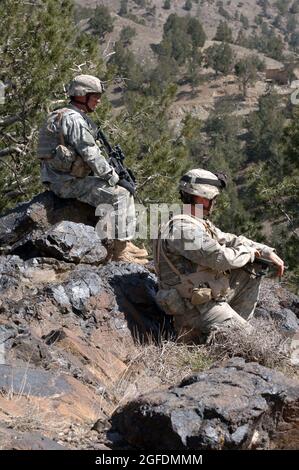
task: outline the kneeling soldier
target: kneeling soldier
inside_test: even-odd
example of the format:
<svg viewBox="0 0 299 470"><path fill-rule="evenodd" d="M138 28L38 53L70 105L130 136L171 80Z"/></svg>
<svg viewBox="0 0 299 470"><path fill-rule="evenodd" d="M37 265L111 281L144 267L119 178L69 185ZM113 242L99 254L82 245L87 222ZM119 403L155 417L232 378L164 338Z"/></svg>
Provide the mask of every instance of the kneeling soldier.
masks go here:
<svg viewBox="0 0 299 470"><path fill-rule="evenodd" d="M245 237L223 232L207 219L212 211L215 200L226 183L221 177L202 169L193 169L180 179L180 193L183 204L190 204L190 213L175 216L162 228L159 239L154 243L155 263L160 283L160 289L157 295L157 300L166 313L173 315L175 328L178 334L182 335L183 341L200 341L217 327L235 323L251 330L248 321L253 315L257 303L261 278L259 274L260 264L254 261L261 257L270 260L277 268L277 274L282 277L284 270L284 263L276 254L273 248L253 241ZM203 213L198 215L198 205L202 205ZM247 263L253 263L248 269Z"/></svg>

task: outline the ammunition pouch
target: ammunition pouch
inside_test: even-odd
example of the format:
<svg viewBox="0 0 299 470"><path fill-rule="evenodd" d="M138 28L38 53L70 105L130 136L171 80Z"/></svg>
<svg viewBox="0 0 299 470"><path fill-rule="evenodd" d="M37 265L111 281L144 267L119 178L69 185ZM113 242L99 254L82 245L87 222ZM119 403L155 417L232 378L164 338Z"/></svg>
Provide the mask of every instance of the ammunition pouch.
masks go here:
<svg viewBox="0 0 299 470"><path fill-rule="evenodd" d="M181 282L175 286L176 289L180 296L190 301L194 305L201 305L213 300L223 300L228 295L230 290L228 278L222 272L222 277L218 279L211 273L205 270L206 271L199 271L186 275L181 275Z"/></svg>
<svg viewBox="0 0 299 470"><path fill-rule="evenodd" d="M44 156L39 158L42 160L46 160L51 168L55 171L59 171L61 172L70 174L72 176L79 178L83 178L87 176L91 173L91 169L77 153L73 150L63 145L58 145L54 151L52 155L46 157Z"/></svg>
<svg viewBox="0 0 299 470"><path fill-rule="evenodd" d="M73 149L66 145L64 136L61 127L63 115L69 110L67 108L63 108L52 113L48 119L46 127L42 129L42 144L39 145L37 152L38 158L42 161L46 161L50 168L56 171L69 174L77 178L83 178L87 176L91 173L91 169L84 161L78 153ZM58 144L55 148L55 143L53 146L53 140L54 138Z"/></svg>
<svg viewBox="0 0 299 470"><path fill-rule="evenodd" d="M83 159L77 154L76 153L76 158L72 165L70 175L79 178L83 178L91 174L91 170L87 163L85 163Z"/></svg>
<svg viewBox="0 0 299 470"><path fill-rule="evenodd" d="M163 241L160 236L156 245L154 248L154 256L155 264L158 275L159 275L159 265L160 255L162 255L172 271L180 280L177 284L173 286L181 298L188 300L193 306L205 304L211 300L218 301L222 301L226 299L230 292L229 277L228 273L222 272L216 272L211 269L199 266L196 272L188 274L183 274L176 268L167 255L163 246ZM197 224L190 216L181 215L176 218L188 220L191 223ZM171 221L165 226L168 227Z"/></svg>
<svg viewBox="0 0 299 470"><path fill-rule="evenodd" d="M191 304L195 306L204 304L212 300L212 290L209 288L196 288L192 290Z"/></svg>
<svg viewBox="0 0 299 470"><path fill-rule="evenodd" d="M69 149L63 145L58 145L51 156L51 157L47 158L50 167L54 170L62 172L68 173L72 170L71 169L76 157L75 152Z"/></svg>

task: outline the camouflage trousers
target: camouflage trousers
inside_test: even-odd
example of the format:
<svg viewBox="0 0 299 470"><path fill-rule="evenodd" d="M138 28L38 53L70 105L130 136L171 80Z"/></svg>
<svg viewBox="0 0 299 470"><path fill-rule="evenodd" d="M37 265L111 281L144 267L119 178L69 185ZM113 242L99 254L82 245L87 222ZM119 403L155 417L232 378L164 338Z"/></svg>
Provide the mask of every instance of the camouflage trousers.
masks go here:
<svg viewBox="0 0 299 470"><path fill-rule="evenodd" d="M211 331L220 326L226 324L236 324L249 329L250 331L251 327L248 322L253 315L258 300L261 278L253 275L241 268L233 270L230 275L230 292L225 300L221 301L212 300L200 306L193 306L190 301L181 297L175 289L163 290L159 291L157 295L157 301L167 314L173 315L175 329L184 342L203 340ZM254 265L256 274L260 269L259 265Z"/></svg>
<svg viewBox="0 0 299 470"><path fill-rule="evenodd" d="M134 198L127 190L119 186L111 186L106 182L95 176L88 176L83 178L73 178L70 180L50 183L49 188L58 196L62 198L73 198L96 207L95 215L99 217L99 221L96 227L96 230L101 239L110 239L129 240L134 237L136 225Z"/></svg>

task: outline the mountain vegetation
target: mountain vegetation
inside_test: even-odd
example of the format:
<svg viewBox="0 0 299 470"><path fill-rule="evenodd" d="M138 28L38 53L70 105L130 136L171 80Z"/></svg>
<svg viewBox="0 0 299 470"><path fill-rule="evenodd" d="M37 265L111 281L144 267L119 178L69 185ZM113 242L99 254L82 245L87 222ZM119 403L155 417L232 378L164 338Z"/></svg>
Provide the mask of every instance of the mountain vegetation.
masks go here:
<svg viewBox="0 0 299 470"><path fill-rule="evenodd" d="M256 51L260 51L273 58L281 60L284 54L297 53L299 44L297 27L293 20L298 12L299 2L259 1L260 13L254 22L240 7L237 16L231 9L231 2L209 2L222 18L214 34L218 42L204 49L208 35L204 17L200 14L208 7L205 1L181 2L180 15L174 9L173 2L121 1L113 11L108 2L94 9L76 5L72 0L46 0L27 2L20 0L3 0L0 4L0 22L2 34L0 38L0 79L4 85L4 101L1 106L0 129L0 208L3 212L42 190L39 180L39 168L35 153L39 127L49 110L66 103L65 86L77 73L91 73L105 80L109 94L110 84L118 83L121 104L115 109L107 94L93 117L113 142L122 144L129 165L136 174L139 186L139 195L144 203L178 201L177 180L185 170L196 166L226 171L230 181L228 191L220 198L214 220L225 230L243 234L274 245L285 258L289 268L287 277L293 288L298 289L299 274L297 261L299 244L298 185L299 169L298 164L299 132L297 108L270 86L259 100L257 109L244 116L235 116L235 100L225 97L219 101L204 122L191 112L185 113L177 129L170 125L171 108L183 83L189 85L195 100L197 91L212 77L206 71L208 66L217 77L233 74L240 84L240 102L262 74L264 66ZM141 24L158 19L158 6L166 17L162 27L160 40L151 46L154 58L141 62L131 47L138 36ZM105 55L109 42L109 34L113 34L119 19L126 20L109 55ZM256 50L245 59L236 58L232 48L237 39L239 45Z"/></svg>

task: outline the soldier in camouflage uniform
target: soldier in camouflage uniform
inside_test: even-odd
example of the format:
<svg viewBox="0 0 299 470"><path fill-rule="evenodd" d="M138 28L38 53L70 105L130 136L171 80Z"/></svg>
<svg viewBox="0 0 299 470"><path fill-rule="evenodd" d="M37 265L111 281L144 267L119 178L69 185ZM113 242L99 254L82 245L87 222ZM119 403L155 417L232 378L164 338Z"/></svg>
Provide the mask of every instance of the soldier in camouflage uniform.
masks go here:
<svg viewBox="0 0 299 470"><path fill-rule="evenodd" d="M113 209L109 215L115 219L116 224L114 237L114 259L139 262L143 265L146 261L147 252L138 248L130 242L134 234L135 226L135 209L133 196L128 189L125 181L121 180L105 158L100 149L97 142L97 127L87 114L95 110L101 98L103 91L102 83L98 78L88 75L78 75L69 85L68 92L70 99L70 105L54 111L50 114L40 132L38 148L38 157L41 163L41 181L60 198L74 198L98 208L95 214L107 218L107 211L105 206L102 210L100 205L108 205ZM125 221L124 231L117 224L119 220Z"/></svg>
<svg viewBox="0 0 299 470"><path fill-rule="evenodd" d="M180 179L180 192L183 203L190 205L190 213L175 216L162 230L159 238L154 245L155 264L160 283L160 289L157 295L157 300L166 313L173 315L175 328L184 341L200 341L220 325L238 324L250 331L251 327L248 322L253 315L258 298L261 277L259 275L260 265L253 261L259 257L266 258L277 266L278 275L283 275L284 263L275 253L273 248L253 241L245 237L223 232L208 220L215 200L224 184L214 173L200 169L190 171ZM203 210L198 216L197 205L201 205Z"/></svg>

